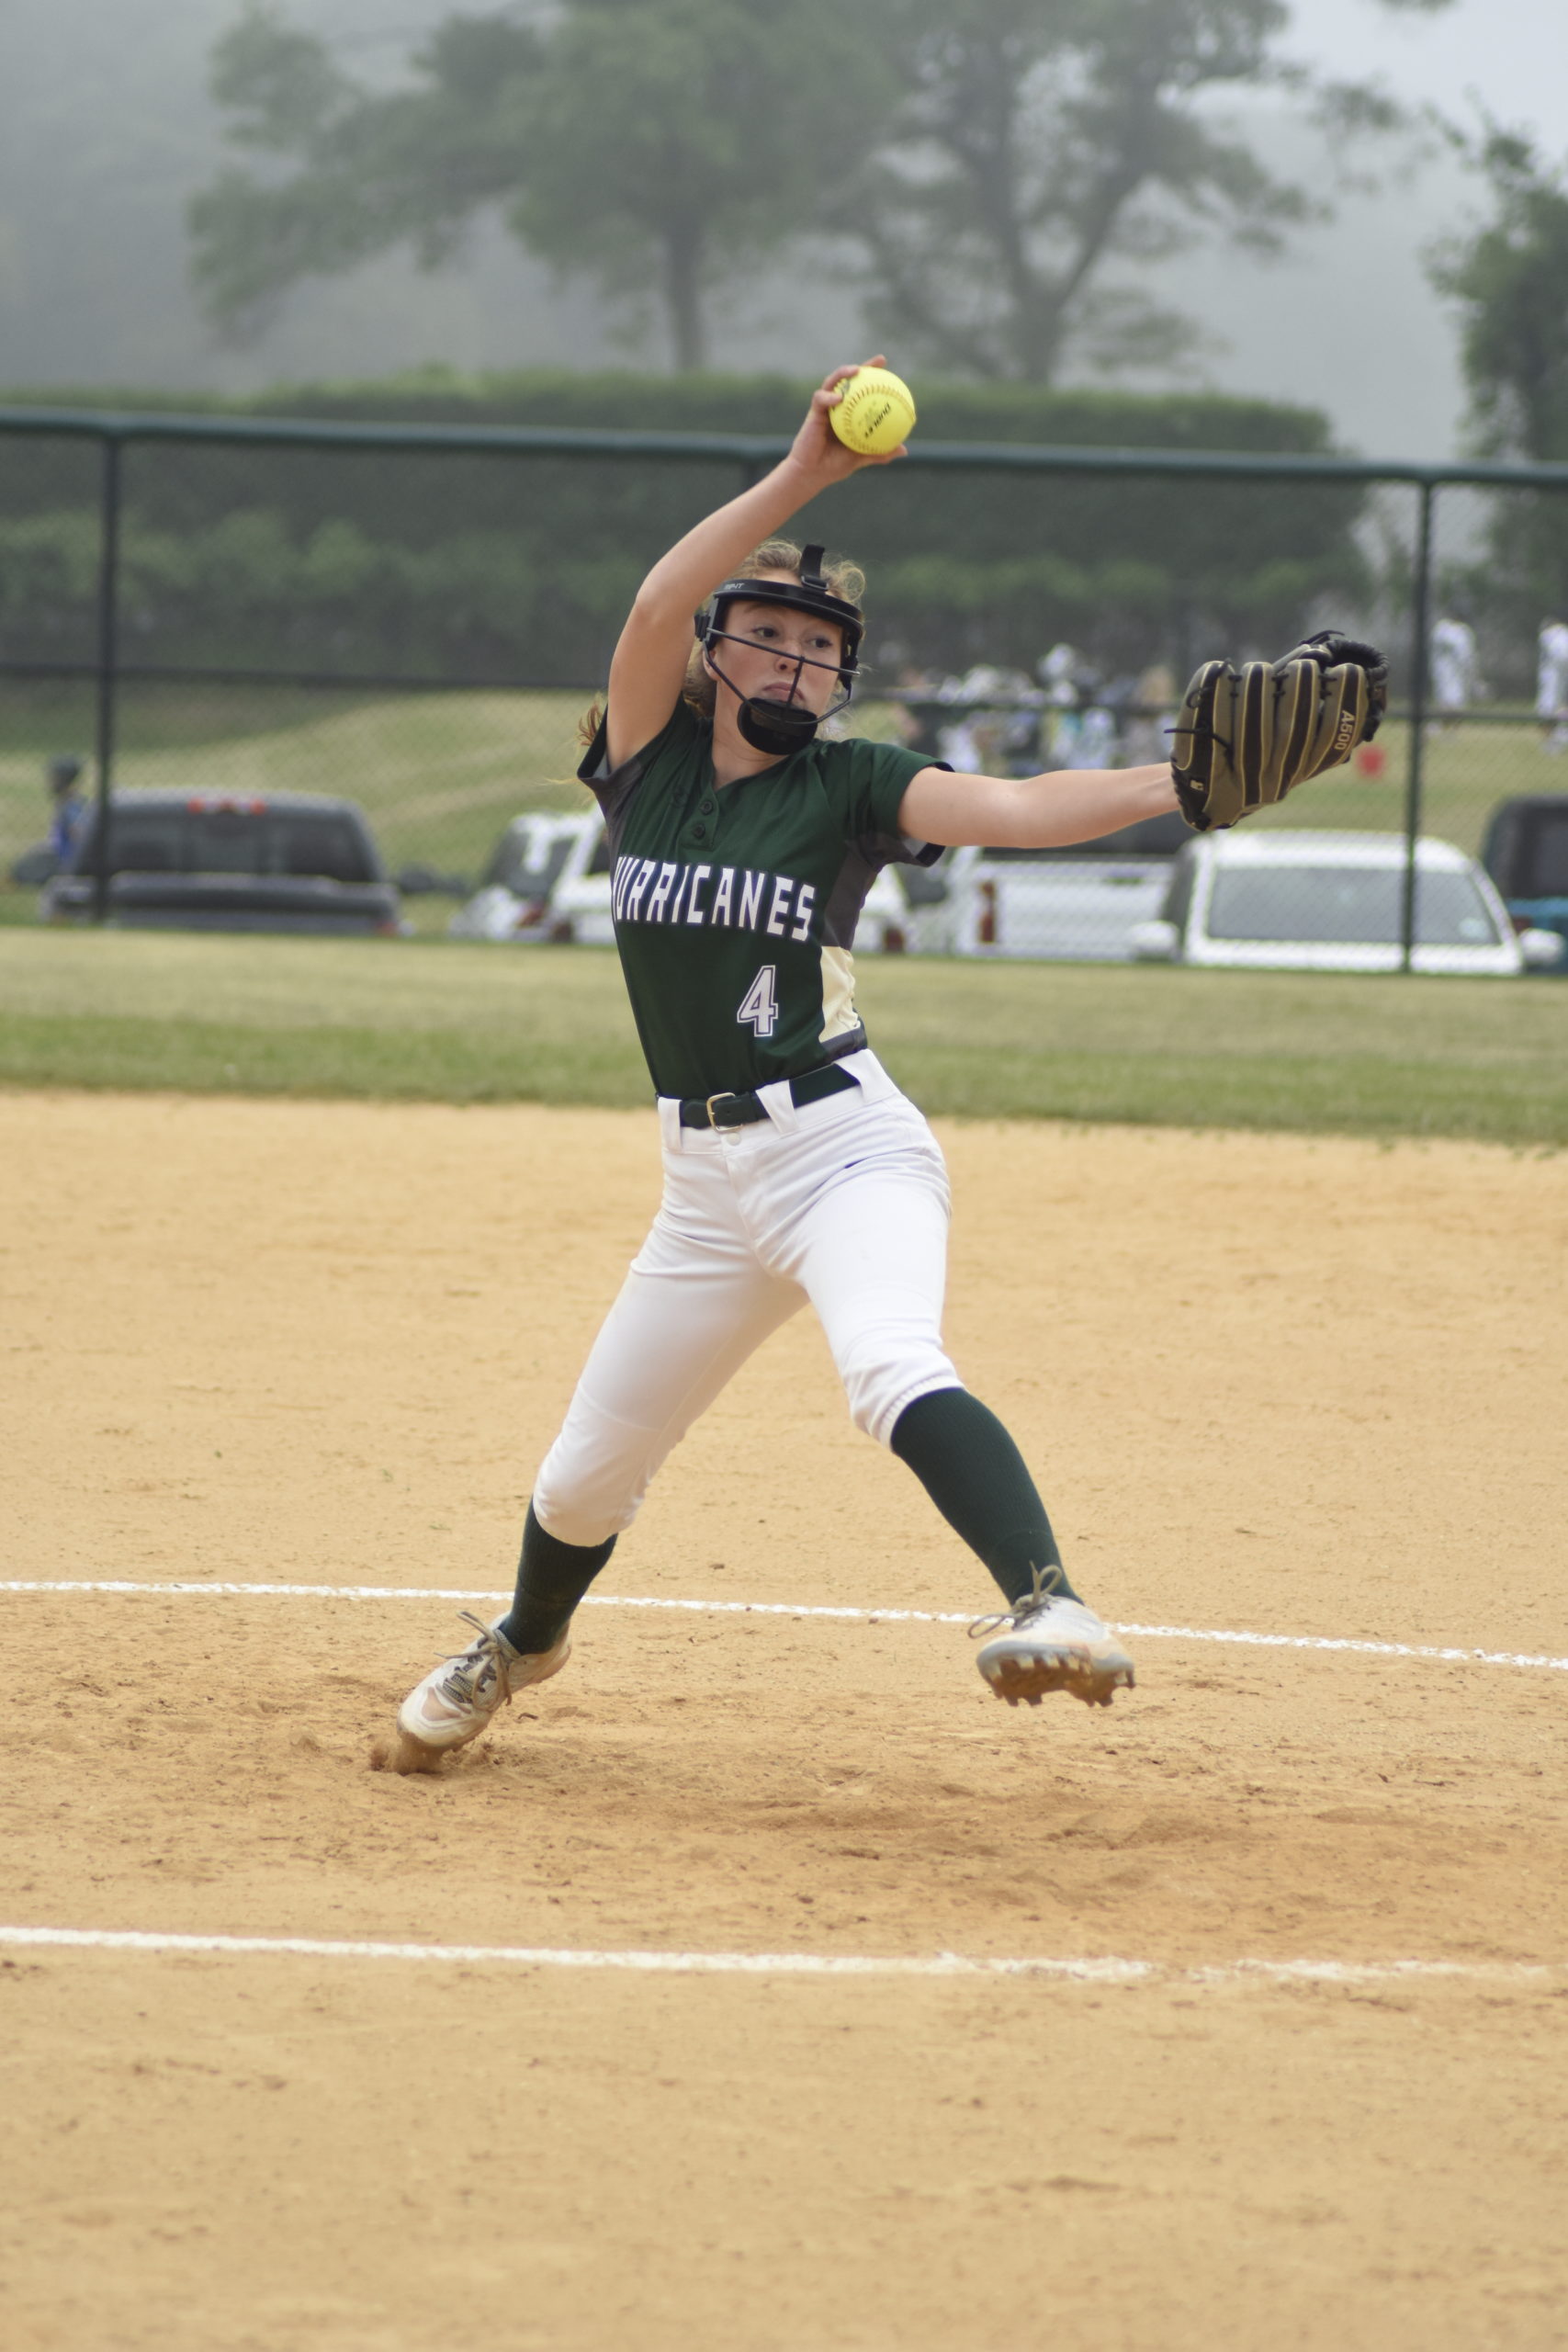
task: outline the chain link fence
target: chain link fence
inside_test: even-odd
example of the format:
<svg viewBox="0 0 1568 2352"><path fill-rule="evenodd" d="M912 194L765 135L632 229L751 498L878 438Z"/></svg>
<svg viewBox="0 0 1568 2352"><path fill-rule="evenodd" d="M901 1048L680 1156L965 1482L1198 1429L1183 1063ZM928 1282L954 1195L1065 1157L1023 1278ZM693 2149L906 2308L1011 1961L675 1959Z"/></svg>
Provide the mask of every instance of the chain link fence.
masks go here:
<svg viewBox="0 0 1568 2352"><path fill-rule="evenodd" d="M1522 927L1568 936L1568 468L1382 468L1331 458L916 444L906 464L830 493L811 512L811 531L866 564L870 666L848 724L989 773L1161 759L1179 684L1206 654L1269 655L1330 622L1392 649L1394 707L1376 744L1240 831L1187 849L1179 822L1056 858L962 853L877 937L944 952L1500 969ZM0 919L34 922L51 862L87 847L96 910L111 913L112 863L94 851L90 808L133 790L250 806L293 794L340 796L365 811L412 928L439 933L489 874L506 827L524 813L581 811L576 731L642 572L681 531L782 455L782 442L734 437L344 424L7 410L0 425Z"/></svg>

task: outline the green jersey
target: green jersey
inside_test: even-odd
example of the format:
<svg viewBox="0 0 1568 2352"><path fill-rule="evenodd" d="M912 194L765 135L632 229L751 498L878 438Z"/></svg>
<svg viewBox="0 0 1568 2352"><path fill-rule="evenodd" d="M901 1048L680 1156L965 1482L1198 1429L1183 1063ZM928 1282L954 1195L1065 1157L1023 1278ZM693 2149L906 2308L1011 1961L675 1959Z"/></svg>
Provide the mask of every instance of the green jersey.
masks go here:
<svg viewBox="0 0 1568 2352"><path fill-rule="evenodd" d="M700 1098L792 1078L864 1046L851 953L861 908L880 869L891 861L932 865L942 848L906 839L898 826L898 808L914 775L936 763L928 755L870 741L817 741L756 775L716 786L710 726L682 699L662 731L631 759L610 770L604 725L578 773L602 803L612 857L612 899L616 939L639 1037L659 1095Z"/></svg>

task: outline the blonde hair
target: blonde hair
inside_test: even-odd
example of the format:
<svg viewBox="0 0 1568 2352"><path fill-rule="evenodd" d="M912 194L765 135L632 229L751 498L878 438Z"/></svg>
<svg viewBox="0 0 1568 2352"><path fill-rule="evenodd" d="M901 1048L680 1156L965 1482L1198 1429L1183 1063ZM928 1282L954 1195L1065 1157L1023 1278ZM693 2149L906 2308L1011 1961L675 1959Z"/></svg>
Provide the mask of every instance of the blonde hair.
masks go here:
<svg viewBox="0 0 1568 2352"><path fill-rule="evenodd" d="M803 548L792 540L773 537L759 545L735 567L729 578L742 580L782 571L799 577ZM701 717L712 718L716 699L716 682L704 665L702 643L694 639L681 697ZM824 563L823 575L829 594L857 605L864 594L864 575L860 567L840 557ZM604 698L600 695L579 720L578 735L585 749L591 747L604 715Z"/></svg>

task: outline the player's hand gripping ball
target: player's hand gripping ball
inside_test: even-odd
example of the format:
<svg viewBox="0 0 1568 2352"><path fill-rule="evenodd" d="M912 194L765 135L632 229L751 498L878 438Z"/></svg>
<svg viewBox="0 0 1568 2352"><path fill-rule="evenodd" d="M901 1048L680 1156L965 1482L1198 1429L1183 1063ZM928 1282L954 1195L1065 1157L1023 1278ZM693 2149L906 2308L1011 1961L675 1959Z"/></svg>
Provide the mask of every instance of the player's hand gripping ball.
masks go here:
<svg viewBox="0 0 1568 2352"><path fill-rule="evenodd" d="M841 383L841 400L828 412L833 430L840 441L855 454L883 456L901 447L917 422L917 411L908 387L899 377L886 368L863 367Z"/></svg>
<svg viewBox="0 0 1568 2352"><path fill-rule="evenodd" d="M1204 663L1190 681L1174 731L1172 771L1178 798L1186 821L1197 831L1229 828L1251 811L1280 801L1294 786L1344 762L1376 732L1387 707L1388 664L1379 650L1327 629L1303 641L1276 663L1255 662L1237 667L1218 660Z"/></svg>

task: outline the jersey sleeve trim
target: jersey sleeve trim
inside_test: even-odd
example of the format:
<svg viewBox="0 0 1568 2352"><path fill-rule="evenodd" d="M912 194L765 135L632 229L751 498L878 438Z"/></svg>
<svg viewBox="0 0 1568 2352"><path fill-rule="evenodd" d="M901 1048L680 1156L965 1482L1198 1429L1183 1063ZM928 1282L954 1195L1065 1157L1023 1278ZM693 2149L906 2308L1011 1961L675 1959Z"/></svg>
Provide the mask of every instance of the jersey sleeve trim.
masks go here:
<svg viewBox="0 0 1568 2352"><path fill-rule="evenodd" d="M901 852L897 858L888 862L908 863L917 866L929 868L936 864L943 854L946 844L919 841L909 836L900 834Z"/></svg>
<svg viewBox="0 0 1568 2352"><path fill-rule="evenodd" d="M926 869L935 865L944 853L945 844L930 842L898 831L875 832L863 836L857 844L875 865L904 862ZM931 768L953 773L950 763L919 755L917 763L899 787L899 803L915 775Z"/></svg>
<svg viewBox="0 0 1568 2352"><path fill-rule="evenodd" d="M577 778L595 795L604 814L611 854L618 853L629 804L651 764L664 751L680 746L698 733L701 722L682 696L660 732L616 767L610 766L608 752L608 707L602 715L592 743L577 769Z"/></svg>

